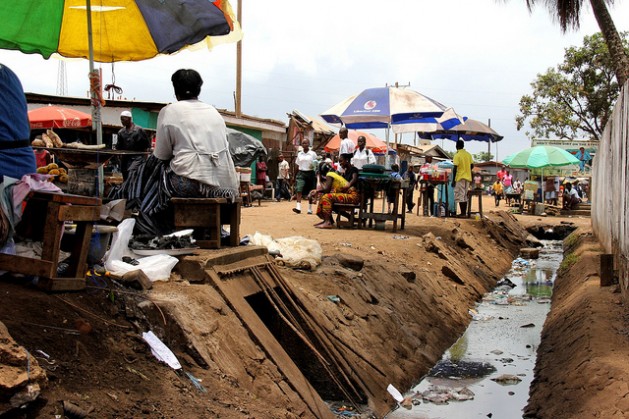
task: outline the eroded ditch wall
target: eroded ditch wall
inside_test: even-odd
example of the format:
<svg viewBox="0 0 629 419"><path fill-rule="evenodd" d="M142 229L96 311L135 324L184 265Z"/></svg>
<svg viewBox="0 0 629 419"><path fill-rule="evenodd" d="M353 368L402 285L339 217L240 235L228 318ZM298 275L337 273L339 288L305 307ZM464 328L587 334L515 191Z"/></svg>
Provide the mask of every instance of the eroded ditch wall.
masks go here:
<svg viewBox="0 0 629 419"><path fill-rule="evenodd" d="M325 257L321 266L314 272L295 271L283 268L277 268L298 304L308 316L323 341L327 340L336 350L324 356L337 357L329 362L344 364L358 393L367 396L366 404L377 416L383 416L394 403L385 389L390 383L401 389L409 388L433 365L464 330L469 322L468 309L502 277L521 248L528 246L527 233L512 216L506 213L496 213L481 221L465 220L463 226L456 221L433 232L409 235L412 261L421 262L413 269L396 261L375 263L355 255L350 257L342 252ZM288 342L270 331L259 334L265 323L242 314L243 307L235 295L228 296L215 286L207 273L209 261L198 259L181 264L182 280L157 285L150 296L174 320L170 324L171 348L187 359L195 375L204 379L204 385L218 389L220 398L246 407L249 412L264 412L273 417L285 416L287 412L302 417L325 417L319 395L309 390L312 383L294 378L304 366L304 360L293 360L293 366L281 365L278 354ZM250 309L255 314L255 307L270 310L269 306L257 302ZM240 281L238 274L227 281Z"/></svg>

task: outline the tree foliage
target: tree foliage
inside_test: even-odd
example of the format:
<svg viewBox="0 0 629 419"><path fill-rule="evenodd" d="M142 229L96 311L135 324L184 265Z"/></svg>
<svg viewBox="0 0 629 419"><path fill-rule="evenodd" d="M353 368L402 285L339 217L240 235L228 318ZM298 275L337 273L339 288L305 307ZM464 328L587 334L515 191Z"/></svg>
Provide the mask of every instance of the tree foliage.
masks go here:
<svg viewBox="0 0 629 419"><path fill-rule="evenodd" d="M475 162L485 162L490 161L493 159L494 155L488 152L480 152L478 153L473 155L473 158Z"/></svg>
<svg viewBox="0 0 629 419"><path fill-rule="evenodd" d="M612 66L615 70L616 77L621 87L626 83L629 78L629 54L623 44L623 40L617 30L607 5L612 5L615 0L589 0L590 5L593 13L610 52ZM548 9L551 14L558 22L562 31L566 33L569 28L579 28L580 24L582 7L585 0L525 0L530 11L536 3L543 3Z"/></svg>
<svg viewBox="0 0 629 419"><path fill-rule="evenodd" d="M522 129L527 121L533 131L525 133L531 138L549 138L553 137L569 139L584 136L598 141L611 114L612 108L619 94L619 89L616 79L614 66L606 44L601 34L584 37L584 44L580 47L570 47L565 50L564 61L555 68L549 68L546 73L538 75L531 85L533 91L531 95L524 95L520 100L520 114L516 116L517 130ZM626 33L622 33L623 45L629 55L629 43Z"/></svg>

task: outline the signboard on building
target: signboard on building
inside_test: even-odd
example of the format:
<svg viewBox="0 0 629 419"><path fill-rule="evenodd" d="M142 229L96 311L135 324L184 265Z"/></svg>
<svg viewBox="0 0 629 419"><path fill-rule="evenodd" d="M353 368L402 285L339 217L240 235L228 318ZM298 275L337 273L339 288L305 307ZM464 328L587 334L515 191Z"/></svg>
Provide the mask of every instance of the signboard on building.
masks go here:
<svg viewBox="0 0 629 419"><path fill-rule="evenodd" d="M582 146L590 152L596 152L600 141L580 140L549 139L531 139L531 147L542 145L555 146L567 150L577 150Z"/></svg>

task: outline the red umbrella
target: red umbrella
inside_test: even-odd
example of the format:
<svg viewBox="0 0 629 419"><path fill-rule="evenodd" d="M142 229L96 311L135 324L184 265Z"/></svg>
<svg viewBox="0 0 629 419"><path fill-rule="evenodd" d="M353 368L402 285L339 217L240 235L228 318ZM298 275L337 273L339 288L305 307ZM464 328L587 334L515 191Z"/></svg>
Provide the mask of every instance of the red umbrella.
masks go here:
<svg viewBox="0 0 629 419"><path fill-rule="evenodd" d="M348 137L357 147L357 140L359 136L364 136L366 139L366 148L371 150L375 153L385 153L387 149L386 143L375 136L371 134L365 132L353 130L348 130ZM324 148L325 152L334 152L339 150L341 139L337 133L335 136L331 138Z"/></svg>
<svg viewBox="0 0 629 419"><path fill-rule="evenodd" d="M32 110L28 112L28 116L31 129L66 128L76 128L89 127L93 124L91 115L83 112L72 109L49 105Z"/></svg>

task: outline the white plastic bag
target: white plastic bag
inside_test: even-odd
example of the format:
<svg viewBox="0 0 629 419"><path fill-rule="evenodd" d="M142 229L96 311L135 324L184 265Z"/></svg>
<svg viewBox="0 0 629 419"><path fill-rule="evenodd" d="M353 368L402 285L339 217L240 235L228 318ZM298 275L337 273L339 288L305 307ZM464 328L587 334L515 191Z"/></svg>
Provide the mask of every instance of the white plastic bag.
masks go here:
<svg viewBox="0 0 629 419"><path fill-rule="evenodd" d="M113 272L115 270L111 268L112 261L122 261L123 256L133 256L133 254L128 247L128 244L132 236L135 224L135 219L129 218L121 222L118 226L118 231L113 233L112 241L109 250L104 257L105 259L105 265L106 269Z"/></svg>
<svg viewBox="0 0 629 419"><path fill-rule="evenodd" d="M301 236L292 236L275 240L270 236L257 232L251 237L250 244L264 246L268 249L270 253L278 253L282 255L276 259L284 262L286 266L301 268L308 267L313 270L321 263L322 249L319 243L315 240L305 238Z"/></svg>
<svg viewBox="0 0 629 419"><path fill-rule="evenodd" d="M179 260L172 256L164 254L159 254L138 259L138 265L133 265L126 263L121 260L113 260L106 268L113 274L117 276L121 276L130 271L141 269L152 282L159 281L168 281L172 270Z"/></svg>

